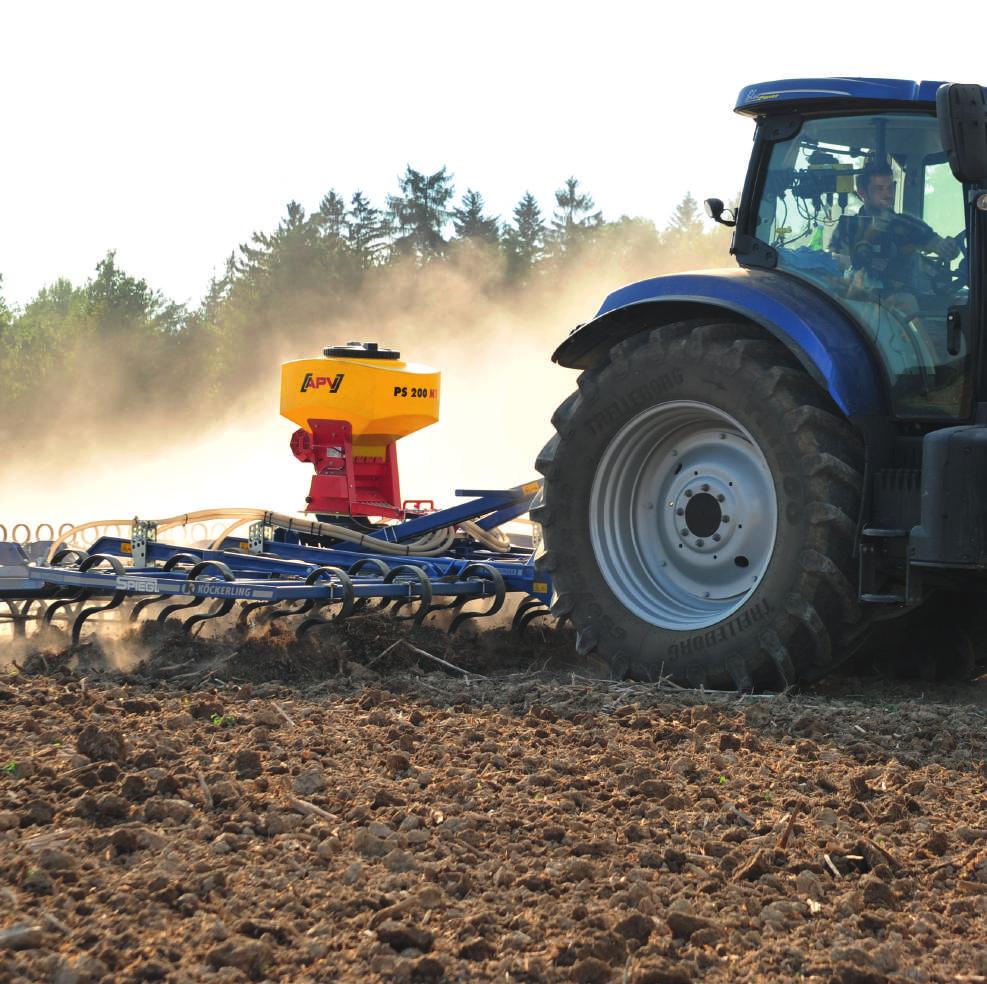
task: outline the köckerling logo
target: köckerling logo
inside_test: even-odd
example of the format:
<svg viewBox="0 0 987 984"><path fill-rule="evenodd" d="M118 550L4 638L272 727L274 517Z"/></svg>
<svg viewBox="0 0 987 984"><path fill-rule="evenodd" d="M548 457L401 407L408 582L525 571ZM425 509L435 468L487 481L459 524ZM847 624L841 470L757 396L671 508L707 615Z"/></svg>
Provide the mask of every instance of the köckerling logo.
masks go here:
<svg viewBox="0 0 987 984"><path fill-rule="evenodd" d="M305 374L300 390L303 393L312 388L321 388L328 385L330 393L335 393L339 390L345 375L342 373L337 374L333 377L323 376L315 376L310 372Z"/></svg>

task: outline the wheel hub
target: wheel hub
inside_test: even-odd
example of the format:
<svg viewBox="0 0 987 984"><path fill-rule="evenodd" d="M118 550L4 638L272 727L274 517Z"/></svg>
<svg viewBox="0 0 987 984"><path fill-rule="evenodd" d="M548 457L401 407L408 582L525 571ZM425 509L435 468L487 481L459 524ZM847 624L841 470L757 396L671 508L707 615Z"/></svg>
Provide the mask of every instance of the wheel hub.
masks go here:
<svg viewBox="0 0 987 984"><path fill-rule="evenodd" d="M685 401L655 406L628 422L613 438L598 466L591 499L591 533L598 563L611 588L634 612L653 624L678 630L713 625L741 605L762 577L773 552L777 513L774 485L767 462L747 430L729 415L710 405Z"/></svg>

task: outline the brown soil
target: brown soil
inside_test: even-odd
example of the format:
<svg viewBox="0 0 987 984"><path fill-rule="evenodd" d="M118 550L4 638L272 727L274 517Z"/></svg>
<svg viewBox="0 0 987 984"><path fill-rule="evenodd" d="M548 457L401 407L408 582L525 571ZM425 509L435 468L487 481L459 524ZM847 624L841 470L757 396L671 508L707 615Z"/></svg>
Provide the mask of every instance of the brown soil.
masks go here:
<svg viewBox="0 0 987 984"><path fill-rule="evenodd" d="M987 682L952 688L842 680L798 696L742 697L606 682L566 664L571 640L547 634L520 645L497 631L462 641L368 617L318 632L301 645L275 629L260 637L189 638L168 628L146 627L136 641L68 649L56 635L17 652L18 671L0 677L0 981L536 981L614 982L773 981L855 982L987 980L987 793L984 762ZM105 668L127 652L127 673Z"/></svg>

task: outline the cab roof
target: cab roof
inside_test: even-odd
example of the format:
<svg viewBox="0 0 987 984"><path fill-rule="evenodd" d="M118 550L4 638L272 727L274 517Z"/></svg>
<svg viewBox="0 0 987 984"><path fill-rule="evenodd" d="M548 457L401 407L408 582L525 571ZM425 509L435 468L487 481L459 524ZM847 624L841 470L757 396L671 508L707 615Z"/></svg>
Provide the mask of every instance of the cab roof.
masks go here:
<svg viewBox="0 0 987 984"><path fill-rule="evenodd" d="M745 115L758 116L776 112L789 112L804 107L811 110L834 107L888 105L921 104L923 108L934 106L937 89L944 83L933 81L919 81L851 77L782 80L757 83L741 89L734 111Z"/></svg>

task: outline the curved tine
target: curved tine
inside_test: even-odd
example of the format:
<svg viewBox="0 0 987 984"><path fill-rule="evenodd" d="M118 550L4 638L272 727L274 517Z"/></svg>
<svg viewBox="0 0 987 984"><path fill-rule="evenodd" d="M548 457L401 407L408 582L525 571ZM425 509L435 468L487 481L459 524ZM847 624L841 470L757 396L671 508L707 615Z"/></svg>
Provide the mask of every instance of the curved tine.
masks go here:
<svg viewBox="0 0 987 984"><path fill-rule="evenodd" d="M155 620L159 622L165 622L171 614L177 611L194 608L200 605L206 600L205 598L193 596L191 600L186 602L172 604L165 607L158 613Z"/></svg>
<svg viewBox="0 0 987 984"><path fill-rule="evenodd" d="M188 574L188 581L199 579L199 575L211 568L215 568L223 579L225 581L231 581L235 580L235 576L229 566L222 561L214 560L201 560L201 558L196 558L197 562L190 570Z"/></svg>
<svg viewBox="0 0 987 984"><path fill-rule="evenodd" d="M331 581L334 576L342 585L352 587L352 581L344 570L335 566L323 565L310 572L305 581L306 585L313 585L328 577ZM327 602L317 598L306 599L303 607L299 609L299 613L305 613ZM351 613L348 610L347 615Z"/></svg>
<svg viewBox="0 0 987 984"><path fill-rule="evenodd" d="M73 646L78 644L84 622L93 614L117 608L127 596L127 590L116 590L107 603L83 609L76 615L72 625L71 635ZM81 563L79 568L80 572L85 572L104 563L109 565L114 575L124 575L125 569L120 561L116 556L105 554L96 554L88 557Z"/></svg>
<svg viewBox="0 0 987 984"><path fill-rule="evenodd" d="M49 604L42 616L42 620L45 625L51 625L54 616L60 609L65 608L77 602L81 602L85 601L90 597L92 592L88 590L79 588L73 588L70 594Z"/></svg>
<svg viewBox="0 0 987 984"><path fill-rule="evenodd" d="M313 584L327 576L332 580L336 580L343 589L344 593L340 609L330 618L323 618L318 612L329 600L317 605L315 612L302 622L296 630L296 638L300 638L317 626L322 626L342 621L353 613L356 606L353 581L349 574L337 568L327 567L321 567L310 573L306 580L307 584Z"/></svg>
<svg viewBox="0 0 987 984"><path fill-rule="evenodd" d="M491 616L501 609L506 596L506 587L502 577L498 571L489 565L479 563L475 563L467 566L459 575L459 581L475 580L470 575L479 575L479 580L492 581L495 587L495 595L490 606L487 610L479 612L466 612L461 610L464 604L475 599L467 596L458 600L454 608L460 611L453 619L448 631L450 635L455 633L462 624L471 619Z"/></svg>
<svg viewBox="0 0 987 984"><path fill-rule="evenodd" d="M416 579L419 590L418 605L417 609L408 615L400 615L396 613L403 607L414 604L416 598L398 599L394 603L392 615L396 620L410 620L420 626L431 610L432 590L431 583L421 568L411 564L403 564L394 567L384 579L384 583L393 583L399 575L411 575Z"/></svg>
<svg viewBox="0 0 987 984"><path fill-rule="evenodd" d="M379 558L373 557L364 557L353 563L346 571L349 575L354 576L359 574L367 567L372 567L382 577L386 577L391 568L386 562Z"/></svg>
<svg viewBox="0 0 987 984"><path fill-rule="evenodd" d="M268 620L271 621L291 616L303 614L311 610L314 605L312 599L301 599L297 607L281 608L276 609L268 615Z"/></svg>
<svg viewBox="0 0 987 984"><path fill-rule="evenodd" d="M233 574L229 567L221 561L209 560L204 561L196 557L196 562L188 572L186 581L189 583L199 579L200 575L211 568L216 568L224 581L231 581L235 579ZM187 602L173 604L163 608L157 617L157 621L164 622L169 616L175 612L197 607L205 602L207 598L193 595L192 599Z"/></svg>
<svg viewBox="0 0 987 984"><path fill-rule="evenodd" d="M227 599L223 600L219 600L218 604L214 605L210 612L203 614L202 613L189 617L183 624L184 631L188 633L195 624L223 616L229 613L236 602L236 599Z"/></svg>
<svg viewBox="0 0 987 984"><path fill-rule="evenodd" d="M65 548L58 551L52 558L50 562L51 566L61 566L62 561L71 556L76 557L76 563L80 564L90 556L88 552L84 550L71 548Z"/></svg>
<svg viewBox="0 0 987 984"><path fill-rule="evenodd" d="M138 600L133 606L129 615L129 621L133 622L137 622L140 614L144 609L157 602L164 600L170 596L163 594L159 594Z"/></svg>
<svg viewBox="0 0 987 984"><path fill-rule="evenodd" d="M171 572L180 564L186 564L192 568L203 560L197 555L189 553L177 553L168 558L162 566L162 570L166 572Z"/></svg>
<svg viewBox="0 0 987 984"><path fill-rule="evenodd" d="M532 610L541 607L545 607L542 601L535 596L529 595L518 605L512 620L511 632L520 634L529 620L528 616L531 614Z"/></svg>
<svg viewBox="0 0 987 984"><path fill-rule="evenodd" d="M237 619L239 627L246 627L248 622L249 617L252 612L258 609L270 606L273 603L266 601L255 601L251 602L243 602Z"/></svg>
<svg viewBox="0 0 987 984"><path fill-rule="evenodd" d="M381 577L385 578L391 570L390 566L380 558L372 557L365 557L357 561L346 570L349 575L354 576L363 573L365 568L370 568ZM389 599L380 598L375 601L369 598L360 598L356 602L354 611L363 612L381 612L387 609L391 603Z"/></svg>
<svg viewBox="0 0 987 984"><path fill-rule="evenodd" d="M269 615L269 621L290 616L306 614L310 611L319 603L320 599L316 598L301 599L295 608L277 608ZM338 572L338 568L326 566L320 566L310 572L305 581L307 585L313 584L325 577L325 572L330 572L330 576Z"/></svg>
<svg viewBox="0 0 987 984"><path fill-rule="evenodd" d="M200 562L201 558L195 555L187 553L177 553L168 558L162 566L163 572L171 572L182 563L191 567ZM135 603L128 618L132 622L136 622L144 609L155 603L165 600L172 596L166 594L157 594L140 600Z"/></svg>
<svg viewBox="0 0 987 984"><path fill-rule="evenodd" d="M537 607L527 613L521 620L518 630L518 634L523 634L529 625L534 621L542 617L551 617L551 610L546 606Z"/></svg>

